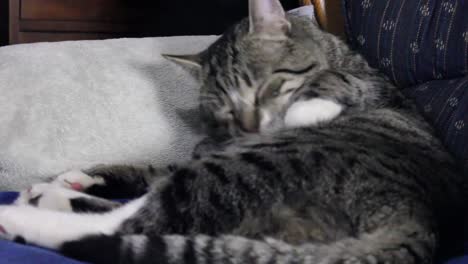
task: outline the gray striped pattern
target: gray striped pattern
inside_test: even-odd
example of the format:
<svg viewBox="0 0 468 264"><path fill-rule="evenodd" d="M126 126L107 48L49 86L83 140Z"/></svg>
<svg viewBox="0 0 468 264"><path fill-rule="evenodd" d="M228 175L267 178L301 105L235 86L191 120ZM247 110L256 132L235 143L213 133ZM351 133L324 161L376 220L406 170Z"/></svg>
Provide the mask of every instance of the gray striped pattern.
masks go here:
<svg viewBox="0 0 468 264"><path fill-rule="evenodd" d="M466 185L451 157L413 106L386 78L370 67L362 57L352 51L339 39L318 29L314 24L296 17L289 17L277 25L275 30L262 31L265 27L250 24L271 19L267 13L264 19L245 20L234 26L209 48L197 56L172 58L196 69L201 79L201 108L206 128L213 138L198 148L192 161L172 167L164 178L151 186L147 205L124 223L116 236L94 236L64 244L63 253L99 263L98 250L113 252L120 249L120 254L112 255L114 262L135 263L431 263L449 253L444 248L456 250L449 242L456 242L459 227L463 226L464 200ZM345 109L336 119L313 126L296 128L285 127L282 119L289 106L295 102L313 98L325 98L343 105ZM279 104L277 89L277 74L283 78L302 79L299 86L288 92L293 94ZM263 113L259 110L273 112L275 119L267 130L261 130L258 123ZM129 170L127 176L143 176L148 179L156 172L150 167ZM85 251L79 248L84 244L97 246L95 250ZM274 10L276 0L258 0L260 4L271 3Z"/></svg>

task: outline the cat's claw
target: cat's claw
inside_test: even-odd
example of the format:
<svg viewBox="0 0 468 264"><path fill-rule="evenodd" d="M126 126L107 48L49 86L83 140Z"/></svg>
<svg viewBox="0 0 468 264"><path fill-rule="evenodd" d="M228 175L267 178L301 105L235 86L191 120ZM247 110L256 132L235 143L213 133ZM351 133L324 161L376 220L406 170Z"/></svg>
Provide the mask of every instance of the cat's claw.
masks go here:
<svg viewBox="0 0 468 264"><path fill-rule="evenodd" d="M7 233L3 226L0 225L0 234L7 234Z"/></svg>

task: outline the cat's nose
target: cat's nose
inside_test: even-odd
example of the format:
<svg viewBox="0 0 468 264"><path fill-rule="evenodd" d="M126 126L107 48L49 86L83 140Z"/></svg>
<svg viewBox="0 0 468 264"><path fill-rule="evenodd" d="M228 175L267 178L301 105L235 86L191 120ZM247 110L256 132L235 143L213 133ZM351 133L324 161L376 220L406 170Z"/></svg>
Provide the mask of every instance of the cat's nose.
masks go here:
<svg viewBox="0 0 468 264"><path fill-rule="evenodd" d="M254 124L245 124L245 123L241 125L241 129L245 132L250 133L254 133L258 132L258 125Z"/></svg>
<svg viewBox="0 0 468 264"><path fill-rule="evenodd" d="M259 131L259 125L258 118L255 112L252 112L248 111L250 112L245 112L242 114L242 118L240 124L241 129L245 132L250 133L255 133Z"/></svg>

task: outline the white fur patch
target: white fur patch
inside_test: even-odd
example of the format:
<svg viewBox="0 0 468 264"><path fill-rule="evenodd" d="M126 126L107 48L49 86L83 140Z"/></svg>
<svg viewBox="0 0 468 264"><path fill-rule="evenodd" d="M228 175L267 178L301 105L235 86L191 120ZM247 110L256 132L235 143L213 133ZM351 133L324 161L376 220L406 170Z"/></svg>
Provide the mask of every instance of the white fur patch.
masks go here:
<svg viewBox="0 0 468 264"><path fill-rule="evenodd" d="M93 199L94 197L81 192L75 191L61 186L53 183L42 183L33 185L31 188L21 191L19 196L14 203L16 205L29 205L29 201L35 198L39 198L36 207L46 209L58 211L72 212L72 208L70 202L71 199L78 198L86 198Z"/></svg>
<svg viewBox="0 0 468 264"><path fill-rule="evenodd" d="M143 257L145 252L146 252L148 243L148 239L146 236L140 235L132 235L128 236L125 236L123 240L124 246L125 247L131 248L135 259L138 260L142 257Z"/></svg>
<svg viewBox="0 0 468 264"><path fill-rule="evenodd" d="M339 115L343 109L342 105L339 104L330 100L323 99L316 98L306 101L300 101L295 103L291 105L286 114L284 120L286 127L301 127L314 125L318 123L329 121L333 119Z"/></svg>
<svg viewBox="0 0 468 264"><path fill-rule="evenodd" d="M260 123L260 131L263 131L268 130L268 127L270 123L272 120L272 118L269 112L268 111L260 110L262 111Z"/></svg>
<svg viewBox="0 0 468 264"><path fill-rule="evenodd" d="M165 242L169 245L171 246L167 248L166 256L170 259L170 263L175 263L182 262L180 258L183 254L184 249L187 242L185 238L181 236L171 236L169 237L165 237Z"/></svg>
<svg viewBox="0 0 468 264"><path fill-rule="evenodd" d="M6 233L0 232L0 238L12 240L17 236L21 236L29 243L48 248L55 249L59 247L65 242L79 239L87 235L98 234L105 234L109 235L114 234L121 224L127 219L133 215L145 204L146 196L144 196L108 213L98 214L77 214L66 212L62 212L39 209L31 206L0 206L0 225Z"/></svg>

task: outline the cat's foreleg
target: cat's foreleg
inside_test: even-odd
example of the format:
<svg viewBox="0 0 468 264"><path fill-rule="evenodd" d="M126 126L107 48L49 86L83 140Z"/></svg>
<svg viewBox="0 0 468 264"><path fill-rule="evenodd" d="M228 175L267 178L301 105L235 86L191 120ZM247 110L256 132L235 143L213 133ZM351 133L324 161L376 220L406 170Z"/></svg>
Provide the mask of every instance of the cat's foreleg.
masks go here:
<svg viewBox="0 0 468 264"><path fill-rule="evenodd" d="M95 196L108 199L113 198L133 198L138 197L146 193L149 185L158 177L167 175L170 170L169 168L156 168L150 165L146 166L109 165L111 166L102 165L82 171L75 170L64 173L58 176L52 183L60 185L64 187L89 194Z"/></svg>
<svg viewBox="0 0 468 264"><path fill-rule="evenodd" d="M76 240L91 235L97 235L102 234L111 235L115 234L122 223L137 212L145 204L146 196L144 196L110 212L105 213L83 214L79 214L41 209L27 205L7 206L0 206L0 238L32 244L52 249L57 249L66 242Z"/></svg>
<svg viewBox="0 0 468 264"><path fill-rule="evenodd" d="M60 211L80 213L101 212L107 212L119 207L120 203L96 197L77 191L65 188L59 185L46 183L43 183L34 185L30 188L21 192L14 205L27 205L39 208Z"/></svg>

